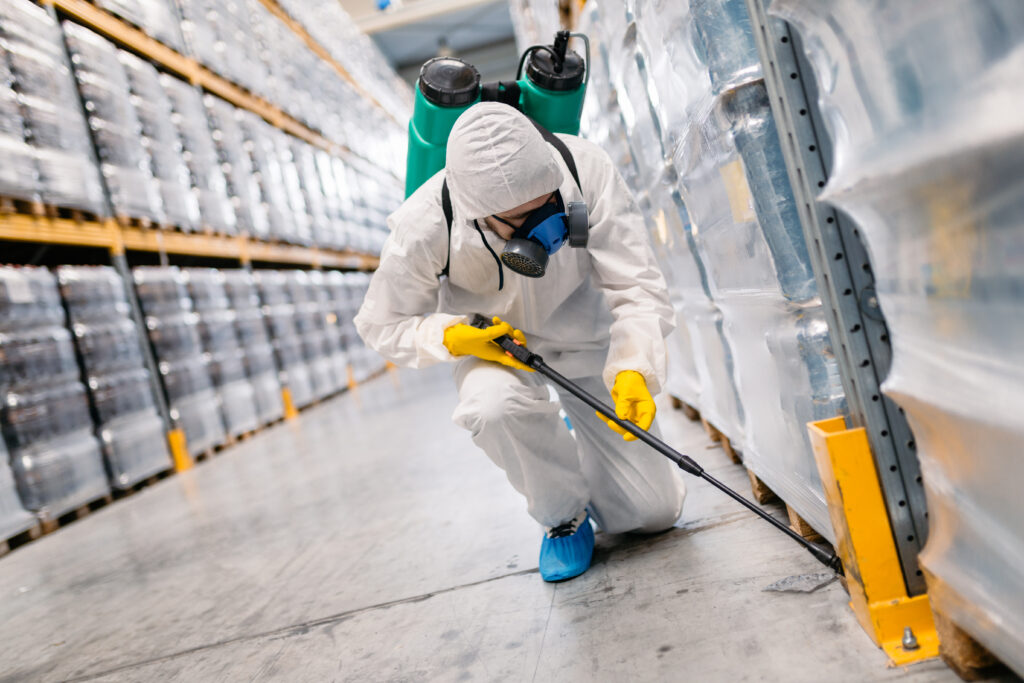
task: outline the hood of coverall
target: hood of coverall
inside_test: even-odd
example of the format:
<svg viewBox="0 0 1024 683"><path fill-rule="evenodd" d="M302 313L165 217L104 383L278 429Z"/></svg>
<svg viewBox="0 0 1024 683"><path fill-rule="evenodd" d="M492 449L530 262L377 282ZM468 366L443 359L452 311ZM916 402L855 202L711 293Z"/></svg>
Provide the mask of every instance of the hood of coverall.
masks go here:
<svg viewBox="0 0 1024 683"><path fill-rule="evenodd" d="M463 218L472 220L507 211L555 191L561 184L563 175L554 157L554 151L527 117L510 106L495 102L484 102L470 107L457 120L449 136L446 155L446 175L455 211Z"/></svg>

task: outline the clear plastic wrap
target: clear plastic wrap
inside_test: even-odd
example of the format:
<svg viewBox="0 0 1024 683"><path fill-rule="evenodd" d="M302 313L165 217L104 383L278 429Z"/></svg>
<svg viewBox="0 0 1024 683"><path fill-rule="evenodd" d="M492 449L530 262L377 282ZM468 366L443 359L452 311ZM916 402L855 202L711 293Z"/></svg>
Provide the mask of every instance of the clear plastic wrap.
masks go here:
<svg viewBox="0 0 1024 683"><path fill-rule="evenodd" d="M33 149L25 141L26 132L18 96L14 86L14 78L10 68L5 41L0 40L0 158L4 158L4 163L0 165L0 195L25 200L35 200L39 197L40 186Z"/></svg>
<svg viewBox="0 0 1024 683"><path fill-rule="evenodd" d="M291 302L287 277L284 273L277 271L256 271L253 276L263 302L263 313L272 342L278 366L281 372L281 384L290 391L294 404L298 407L303 407L315 401L315 396L310 369L306 362L296 325L296 308Z"/></svg>
<svg viewBox="0 0 1024 683"><path fill-rule="evenodd" d="M245 371L253 390L257 413L261 424L267 424L283 417L284 409L277 366L265 323L258 292L251 273L244 270L223 270L224 284L231 307L235 313L235 325L242 352Z"/></svg>
<svg viewBox="0 0 1024 683"><path fill-rule="evenodd" d="M245 148L246 142L238 118L238 110L231 104L207 93L203 98L215 142L226 178L229 192L237 219L237 227L239 231L261 239L269 238L269 228L267 210L263 202L259 183L255 179L252 159Z"/></svg>
<svg viewBox="0 0 1024 683"><path fill-rule="evenodd" d="M94 415L97 420L96 433L101 443L113 487L129 488L138 482L171 466L163 422L157 411L151 377L143 357L139 332L132 318L124 281L113 268L61 266L57 272L60 291L67 309Z"/></svg>
<svg viewBox="0 0 1024 683"><path fill-rule="evenodd" d="M1024 511L1020 504L1019 484L1024 478L1024 463L1019 456L1024 437L1020 408L1024 403L1024 271L1021 256L1024 251L1024 121L1019 112L1019 84L1024 72L1024 5L1014 0L979 3L943 0L917 6L862 0L824 5L800 0L775 0L771 10L797 27L818 84L819 102L833 145L832 174L821 196L853 218L870 254L877 294L892 340L893 364L882 388L902 408L912 429L928 503L929 537L918 560L935 579L928 584L932 603L1020 674L1024 674Z"/></svg>
<svg viewBox="0 0 1024 683"><path fill-rule="evenodd" d="M267 217L269 238L282 241L291 241L293 230L292 213L287 192L285 188L283 171L276 144L271 132L269 124L251 112L238 111L239 123L246 142L245 148L249 155L254 173L253 177L258 185Z"/></svg>
<svg viewBox="0 0 1024 683"><path fill-rule="evenodd" d="M256 429L260 423L253 389L245 371L243 351L237 335L236 312L229 308L230 302L225 285L225 275L219 270L194 268L182 271L182 276L188 288L198 313L198 329L203 348L207 356L210 375L219 397L228 433L235 436Z"/></svg>
<svg viewBox="0 0 1024 683"><path fill-rule="evenodd" d="M147 150L153 175L158 188L166 221L186 231L198 229L200 222L198 197L192 192L189 170L184 161L182 142L174 122L171 104L160 82L159 73L151 64L125 51L119 51L118 57L124 68L132 95L132 99L142 132L142 143Z"/></svg>
<svg viewBox="0 0 1024 683"><path fill-rule="evenodd" d="M11 468L14 473L21 498L26 508L33 511L42 519L53 519L109 494L109 487L99 444L91 430L87 428L34 444L24 448L11 450Z"/></svg>
<svg viewBox="0 0 1024 683"><path fill-rule="evenodd" d="M391 68L387 59L372 40L361 32L341 5L333 0L284 0L279 4L309 32L312 37L328 50L333 58L350 72L358 75L360 85L400 121L405 121L411 116L413 97L411 89Z"/></svg>
<svg viewBox="0 0 1024 683"><path fill-rule="evenodd" d="M335 298L334 302L338 310L338 317L341 322L343 338L347 343L346 350L353 377L357 381L363 381L385 368L385 361L379 354L365 345L355 329L354 322L355 315L361 305L369 286L370 274L362 272L338 273L342 280L343 287L332 287L332 294L336 297L341 296L341 300Z"/></svg>
<svg viewBox="0 0 1024 683"><path fill-rule="evenodd" d="M271 127L265 131L274 142L290 211L286 220L290 220L291 228L288 233L287 241L304 246L312 245L313 241L312 227L310 223L310 215L303 192L298 168L290 144L290 136L275 128Z"/></svg>
<svg viewBox="0 0 1024 683"><path fill-rule="evenodd" d="M345 350L341 327L332 297L332 291L326 275L321 271L310 271L308 275L310 284L310 290L317 307L319 323L324 336L327 354L336 382L336 391L348 384L348 360Z"/></svg>
<svg viewBox="0 0 1024 683"><path fill-rule="evenodd" d="M159 188L152 175L150 162L141 138L141 125L136 115L126 74L113 44L80 25L65 20L63 27L73 66L100 162L100 169L105 181L115 215L119 217L142 217L158 223L164 220Z"/></svg>
<svg viewBox="0 0 1024 683"><path fill-rule="evenodd" d="M236 234L236 216L227 192L227 183L213 141L200 93L196 88L168 74L160 74L160 82L170 103L184 152L183 157L190 173L193 191L197 196L202 224L215 233Z"/></svg>
<svg viewBox="0 0 1024 683"><path fill-rule="evenodd" d="M179 52L184 52L184 43L179 21L172 0L96 0L96 4L106 10L123 18L141 29L148 35Z"/></svg>
<svg viewBox="0 0 1024 683"><path fill-rule="evenodd" d="M63 42L60 27L45 9L27 0L7 0L0 4L0 46L5 54L19 102L27 139L34 149L41 201L50 204L80 209L100 215L106 215L105 197L87 125L80 103Z"/></svg>
<svg viewBox="0 0 1024 683"><path fill-rule="evenodd" d="M195 455L224 442L227 438L221 407L221 401L211 380L210 358L204 351L199 332L200 315L195 312L186 284L186 279L178 267L138 267L133 270L134 283L144 312L150 341L157 358L160 375L167 395L172 420L184 430L189 453Z"/></svg>
<svg viewBox="0 0 1024 683"><path fill-rule="evenodd" d="M670 381L696 399L704 416L728 436L752 470L827 539L834 537L804 423L845 412L845 402L761 74L761 67L743 0L694 0L669 3L656 0L637 0L629 10L615 3L587 7L583 20L597 37L597 66L592 72L595 93L614 98L615 107L588 106L587 127L620 163L648 221L682 327L669 347L676 365Z"/></svg>
<svg viewBox="0 0 1024 683"><path fill-rule="evenodd" d="M24 508L19 498L15 480L9 464L10 460L4 441L0 437L0 541L8 539L33 527L36 523L36 518Z"/></svg>
<svg viewBox="0 0 1024 683"><path fill-rule="evenodd" d="M109 489L99 446L92 433L93 425L85 390L81 382L70 333L64 326L64 314L55 277L46 269L29 267L0 267L0 427L9 452L11 465L24 506L46 519L58 516L108 493Z"/></svg>
<svg viewBox="0 0 1024 683"><path fill-rule="evenodd" d="M322 246L329 246L332 241L332 226L327 209L327 203L317 167L314 149L308 143L291 137L290 142L291 151L299 177L302 195L313 243Z"/></svg>

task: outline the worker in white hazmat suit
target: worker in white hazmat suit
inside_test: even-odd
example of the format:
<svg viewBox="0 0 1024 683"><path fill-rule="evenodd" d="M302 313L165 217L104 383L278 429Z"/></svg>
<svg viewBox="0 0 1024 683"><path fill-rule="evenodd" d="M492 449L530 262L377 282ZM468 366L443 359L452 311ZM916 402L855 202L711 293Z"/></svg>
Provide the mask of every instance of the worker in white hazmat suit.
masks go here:
<svg viewBox="0 0 1024 683"><path fill-rule="evenodd" d="M605 532L657 532L671 527L680 515L685 493L682 481L669 461L611 423L606 426L593 410L568 393L558 394L576 434L570 433L541 378L490 342L502 334L513 334L554 368L594 394L610 391L619 416L655 433L653 396L660 391L666 370L665 336L672 330L673 311L635 202L606 153L591 143L571 135L558 135L571 155L579 184L564 157L522 113L502 103L479 103L461 115L448 138L446 168L422 185L388 220L391 232L355 323L365 342L395 364L417 368L444 362L453 363L459 401L453 417L526 498L529 514L545 528L540 557L541 576L550 581L568 579L588 569L595 540L589 517ZM502 265L498 255L520 227L539 215L550 215L574 200L586 202L590 235L586 248L562 247L551 253L543 277L525 277ZM496 317L493 326L482 330L467 324L475 313ZM450 234L441 196L445 179L452 204Z"/></svg>

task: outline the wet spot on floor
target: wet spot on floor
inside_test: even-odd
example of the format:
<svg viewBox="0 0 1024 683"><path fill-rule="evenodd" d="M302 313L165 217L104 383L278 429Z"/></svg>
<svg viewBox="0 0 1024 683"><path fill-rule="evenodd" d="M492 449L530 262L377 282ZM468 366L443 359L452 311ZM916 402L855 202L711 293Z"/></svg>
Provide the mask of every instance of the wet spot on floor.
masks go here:
<svg viewBox="0 0 1024 683"><path fill-rule="evenodd" d="M453 640L457 638L461 633L457 630L448 630L441 634L440 637L443 640Z"/></svg>

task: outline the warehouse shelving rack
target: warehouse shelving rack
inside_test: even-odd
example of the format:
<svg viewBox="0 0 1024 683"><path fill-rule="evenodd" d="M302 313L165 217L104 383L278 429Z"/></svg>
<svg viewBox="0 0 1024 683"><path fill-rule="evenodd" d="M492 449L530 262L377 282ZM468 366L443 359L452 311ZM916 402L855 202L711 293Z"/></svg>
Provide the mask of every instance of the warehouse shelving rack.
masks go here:
<svg viewBox="0 0 1024 683"><path fill-rule="evenodd" d="M107 196L107 216L43 205L36 202L5 199L0 205L0 249L7 243L6 256L11 257L15 244L36 248L34 258L11 259L23 263L53 260L43 257L50 248L67 259L111 265L122 275L150 374L157 407L165 425L176 471L187 469L194 464L187 450L183 432L175 428L160 381L155 358L148 343L144 316L132 283L131 261L147 262L155 259L162 264L200 264L250 268L254 265L373 271L380 259L369 254L263 241L244 235L220 235L143 226L131 220L119 221L110 216L110 200ZM343 145L330 140L274 105L205 67L193 58L173 50L127 22L85 0L39 0L39 4L58 17L70 19L89 28L192 85L255 114L285 132L331 154L343 156L354 154ZM383 113L392 118L343 67L273 0L260 1L369 101ZM297 414L285 390L286 418Z"/></svg>

